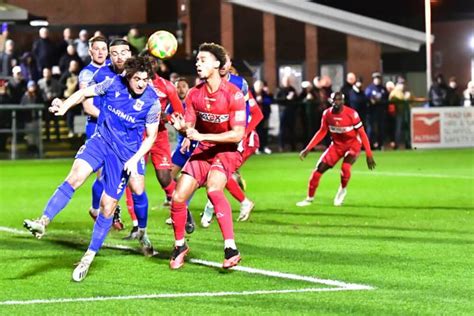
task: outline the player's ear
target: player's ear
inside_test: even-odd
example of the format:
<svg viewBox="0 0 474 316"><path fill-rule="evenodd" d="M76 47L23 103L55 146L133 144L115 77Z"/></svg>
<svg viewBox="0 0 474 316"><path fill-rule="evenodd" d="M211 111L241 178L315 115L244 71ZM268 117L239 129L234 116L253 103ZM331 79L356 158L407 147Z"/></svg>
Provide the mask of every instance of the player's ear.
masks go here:
<svg viewBox="0 0 474 316"><path fill-rule="evenodd" d="M214 67L215 69L219 69L220 67L220 61L216 60L214 62Z"/></svg>

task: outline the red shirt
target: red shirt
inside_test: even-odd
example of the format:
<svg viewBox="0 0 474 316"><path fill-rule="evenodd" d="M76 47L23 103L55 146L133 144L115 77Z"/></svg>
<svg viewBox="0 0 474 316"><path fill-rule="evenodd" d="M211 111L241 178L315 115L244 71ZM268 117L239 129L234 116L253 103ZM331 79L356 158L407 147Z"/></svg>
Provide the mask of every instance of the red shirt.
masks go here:
<svg viewBox="0 0 474 316"><path fill-rule="evenodd" d="M246 127L246 107L243 93L235 86L225 80L221 80L221 84L216 92L210 93L206 87L205 83L201 83L189 90L185 103L186 104L185 121L188 123L194 123L197 131L205 134L210 133L217 134L229 131L235 126ZM200 142L198 146L207 148L215 146L215 144L204 142ZM225 147L231 147L233 151L237 148L237 144L226 145Z"/></svg>
<svg viewBox="0 0 474 316"><path fill-rule="evenodd" d="M152 81L153 87L155 91L159 97L161 106L162 113L166 110L167 105L170 103L174 113L175 112L184 113L183 105L180 100L175 87L171 82L155 74L155 76ZM164 126L166 115L162 115L163 119L159 126L160 131L165 129L165 126Z"/></svg>
<svg viewBox="0 0 474 316"><path fill-rule="evenodd" d="M347 106L343 106L341 112L337 114L333 113L333 108L332 107L325 110L322 117L321 128L322 130L326 129L330 134L333 141L335 145L340 145L344 146L352 144L354 141L361 142L361 141L356 130L363 126L359 116L357 112L351 108Z"/></svg>

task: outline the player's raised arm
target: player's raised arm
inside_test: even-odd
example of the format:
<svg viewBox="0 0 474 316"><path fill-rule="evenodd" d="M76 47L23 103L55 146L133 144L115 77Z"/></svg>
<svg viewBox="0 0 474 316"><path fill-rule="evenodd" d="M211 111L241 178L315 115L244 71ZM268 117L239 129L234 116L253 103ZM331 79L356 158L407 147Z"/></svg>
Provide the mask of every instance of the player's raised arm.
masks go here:
<svg viewBox="0 0 474 316"><path fill-rule="evenodd" d="M311 150L313 148L324 139L328 131L328 127L326 121L326 116L324 111L321 121L321 126L320 128L315 134L311 140L305 148L299 154L300 159L303 161Z"/></svg>
<svg viewBox="0 0 474 316"><path fill-rule="evenodd" d="M69 109L76 105L83 103L86 99L91 97L105 94L105 93L112 83L114 79L112 78L101 83L94 85L88 87L77 91L70 96L70 97L63 101L59 98L55 98L52 102L51 107L49 107L49 111L53 113L57 116L61 116L65 114Z"/></svg>

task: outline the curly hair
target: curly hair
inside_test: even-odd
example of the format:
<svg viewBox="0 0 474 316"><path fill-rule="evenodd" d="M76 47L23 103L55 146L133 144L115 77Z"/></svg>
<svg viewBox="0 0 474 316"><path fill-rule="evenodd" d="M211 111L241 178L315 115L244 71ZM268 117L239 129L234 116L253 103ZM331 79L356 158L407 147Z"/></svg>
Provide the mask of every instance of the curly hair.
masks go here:
<svg viewBox="0 0 474 316"><path fill-rule="evenodd" d="M227 52L224 47L218 44L214 43L210 43L204 42L206 43L202 43L199 47L199 51L201 52L203 51L208 52L215 56L215 57L219 62L220 63L219 68L221 68L226 62L226 58Z"/></svg>
<svg viewBox="0 0 474 316"><path fill-rule="evenodd" d="M146 57L138 56L137 57L133 57L129 58L125 61L125 63L124 67L127 79L131 79L135 73L140 72L145 72L147 73L149 78L153 78L154 75L152 65L150 59Z"/></svg>

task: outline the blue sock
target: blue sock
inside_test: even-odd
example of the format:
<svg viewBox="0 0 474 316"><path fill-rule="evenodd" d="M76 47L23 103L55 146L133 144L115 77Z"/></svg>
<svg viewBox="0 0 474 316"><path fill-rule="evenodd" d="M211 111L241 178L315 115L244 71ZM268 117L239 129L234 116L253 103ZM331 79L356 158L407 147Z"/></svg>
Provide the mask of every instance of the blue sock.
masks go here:
<svg viewBox="0 0 474 316"><path fill-rule="evenodd" d="M69 202L73 195L75 191L70 184L65 180L57 189L51 197L48 202L45 208L44 207L43 215L48 217L51 222L55 216L63 209L64 209Z"/></svg>
<svg viewBox="0 0 474 316"><path fill-rule="evenodd" d="M139 195L132 193L132 196L134 204L134 208L138 223L138 227L141 228L146 228L147 226L148 212L148 200L146 192L144 192L140 195Z"/></svg>
<svg viewBox="0 0 474 316"><path fill-rule="evenodd" d="M97 218L94 227L92 235L90 244L88 249L94 251L94 252L98 252L102 245L112 225L113 220L113 216L109 217L111 218L107 218L101 213L100 213Z"/></svg>
<svg viewBox="0 0 474 316"><path fill-rule="evenodd" d="M102 181L101 181L97 178L96 178L92 186L92 207L95 209L99 209L101 197L104 189Z"/></svg>

